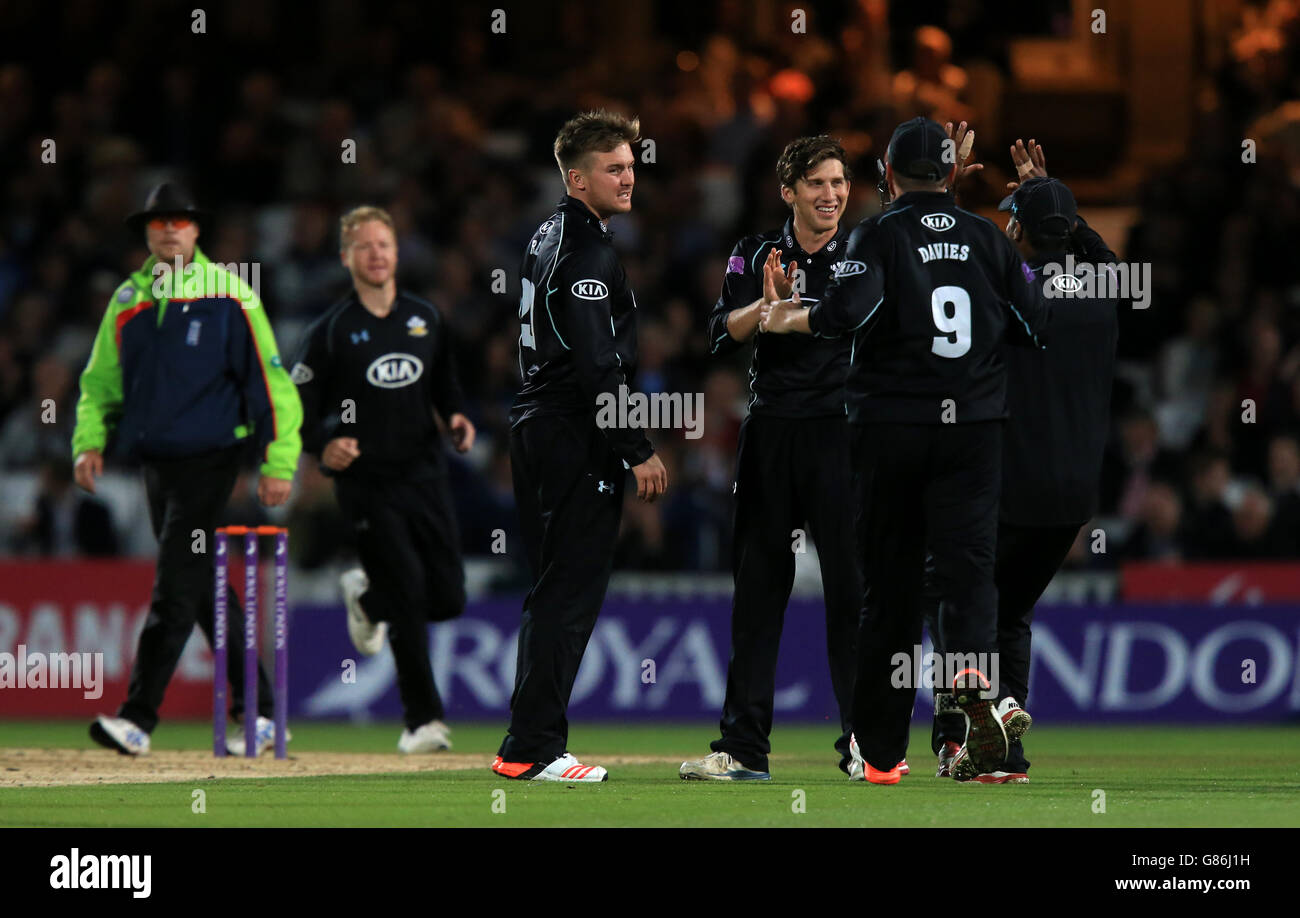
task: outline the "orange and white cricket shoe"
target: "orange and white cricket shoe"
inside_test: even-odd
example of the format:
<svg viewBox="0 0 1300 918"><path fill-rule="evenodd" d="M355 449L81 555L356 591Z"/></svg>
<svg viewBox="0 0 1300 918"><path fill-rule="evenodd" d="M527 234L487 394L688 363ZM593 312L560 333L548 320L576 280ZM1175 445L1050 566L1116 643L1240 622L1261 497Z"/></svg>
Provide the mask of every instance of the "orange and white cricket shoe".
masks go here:
<svg viewBox="0 0 1300 918"><path fill-rule="evenodd" d="M862 781L881 785L898 784L902 774L908 773L903 770L907 767L905 759L888 771L880 771L871 766L861 755L855 735L851 734L850 743L850 751L851 759L849 775L851 781Z"/></svg>
<svg viewBox="0 0 1300 918"><path fill-rule="evenodd" d="M496 757L491 767L494 772L510 779L522 780L549 781L563 783L597 783L607 781L608 773L603 767L584 765L568 752L549 763L525 763L505 762L500 756Z"/></svg>

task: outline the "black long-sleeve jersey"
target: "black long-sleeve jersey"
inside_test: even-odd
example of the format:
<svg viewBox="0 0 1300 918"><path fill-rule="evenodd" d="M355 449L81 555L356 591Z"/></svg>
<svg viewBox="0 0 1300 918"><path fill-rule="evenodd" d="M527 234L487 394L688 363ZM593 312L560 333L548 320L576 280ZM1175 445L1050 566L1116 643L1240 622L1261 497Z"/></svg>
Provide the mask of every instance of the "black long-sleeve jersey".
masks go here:
<svg viewBox="0 0 1300 918"><path fill-rule="evenodd" d="M314 322L306 332L291 373L304 406L302 437L304 451L319 455L329 440L343 436L357 438L360 455L341 475L352 477L400 476L420 472L445 473L446 461L434 415L435 408L446 419L464 410L464 399L455 371L449 329L434 304L400 290L387 317L377 317L362 305L355 291L351 291Z"/></svg>
<svg viewBox="0 0 1300 918"><path fill-rule="evenodd" d="M750 413L787 418L820 417L844 414L844 381L849 364L850 342L847 337L826 339L797 335L755 334L749 373ZM729 335L726 324L730 311L748 306L762 296L764 262L773 248L782 250L783 269L793 260L803 273L802 302L811 306L819 301L835 267L843 257L850 229L842 225L833 238L815 254L806 253L796 240L792 219L788 219L781 230L748 236L737 243L729 258L720 296L708 319L711 354L720 355L732 352L745 345Z"/></svg>
<svg viewBox="0 0 1300 918"><path fill-rule="evenodd" d="M890 210L861 222L853 231L835 277L808 315L811 332L825 338L852 332L852 347L846 385L846 406L851 423L967 423L1006 417L1006 371L1001 354L1004 339L1040 348L1051 311L1037 276L1025 265L1010 240L990 221L958 208L947 192L910 192L900 196Z"/></svg>
<svg viewBox="0 0 1300 918"><path fill-rule="evenodd" d="M585 204L566 194L554 214L542 224L531 239L521 267L519 363L523 384L509 416L513 427L533 417L570 414L596 415L602 393L618 404L620 386L632 386L637 356L635 298L612 244L612 234ZM614 425L601 428L613 451L631 467L642 463L654 453L641 429Z"/></svg>
<svg viewBox="0 0 1300 918"><path fill-rule="evenodd" d="M1009 420L1004 437L1001 519L1017 525L1059 525L1085 522L1095 513L1103 455L1109 428L1110 402L1118 336L1117 299L1106 296L1081 297L1053 296L1052 347L1044 352L1021 348L1006 348ZM1075 273L1118 262L1116 256L1081 217L1073 234L1074 257L1081 264ZM1050 283L1055 275L1044 275L1042 259L1029 262L1037 277Z"/></svg>

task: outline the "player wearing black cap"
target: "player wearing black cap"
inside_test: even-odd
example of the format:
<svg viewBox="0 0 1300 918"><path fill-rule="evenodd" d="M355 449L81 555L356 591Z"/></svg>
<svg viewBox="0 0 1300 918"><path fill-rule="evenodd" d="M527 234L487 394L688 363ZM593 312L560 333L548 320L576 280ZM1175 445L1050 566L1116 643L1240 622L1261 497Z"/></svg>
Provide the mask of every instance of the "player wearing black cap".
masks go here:
<svg viewBox="0 0 1300 918"><path fill-rule="evenodd" d="M842 770L849 772L850 713L856 658L854 651L862 590L850 505L849 427L845 419L843 382L849 361L850 340L758 335L765 263L779 268L780 293L788 295L799 282L806 302L817 302L844 252L849 230L841 221L850 193L851 176L841 144L825 135L799 138L787 145L777 164L780 192L792 215L781 228L741 239L730 254L719 298L708 320L712 353L731 353L752 340L749 414L741 428L735 485L731 651L719 738L711 743L712 754L682 764L679 773L683 779L767 780L778 648L795 573L794 550L803 550L801 532L806 526L815 542L822 578L832 684L839 709L840 734L835 741Z"/></svg>
<svg viewBox="0 0 1300 918"><path fill-rule="evenodd" d="M1053 300L1052 347L1047 351L1006 347L1008 421L1005 429L995 579L998 595L997 631L1001 685L1011 697L1002 712L1026 703L1030 664L1031 624L1034 606L1060 566L1084 523L1093 515L1107 431L1117 337L1116 300L1110 296L1072 296L1076 282L1059 268L1069 253L1079 262L1077 273L1102 270L1118 258L1077 213L1076 201L1067 185L1047 177L1042 149L1031 140L1028 150L1020 141L1011 151L1022 178L1031 175L1000 203L999 209L1011 214L1005 231ZM1012 738L1006 762L982 772L967 759L953 767L953 778L991 783L1027 783L1028 762L1019 738ZM954 709L941 692L936 695L935 747L942 760L955 759L964 729L963 717L938 713ZM934 606L926 614L935 636Z"/></svg>
<svg viewBox="0 0 1300 918"><path fill-rule="evenodd" d="M763 326L767 332L801 332L823 337L852 333L852 353L846 388L848 418L852 425L858 540L867 584L858 643L858 667L852 720L855 726L854 763L872 783L896 783L906 748L916 685L911 678L895 680L898 654L909 660L921 634L921 592L926 546L931 550L942 598L941 617L949 652L988 655L996 650L996 592L993 575L1007 378L1000 345L1007 337L1036 347L1051 315L1037 280L1005 235L991 222L958 208L947 190L956 173L956 147L937 123L919 118L899 126L888 144L886 178L897 199L890 211L862 222L850 236L846 256L819 303L803 310L797 298L776 302L775 288L767 284ZM991 699L982 696L988 680L973 668L957 673L954 696L971 721L964 751L982 772L1005 760L1008 736Z"/></svg>

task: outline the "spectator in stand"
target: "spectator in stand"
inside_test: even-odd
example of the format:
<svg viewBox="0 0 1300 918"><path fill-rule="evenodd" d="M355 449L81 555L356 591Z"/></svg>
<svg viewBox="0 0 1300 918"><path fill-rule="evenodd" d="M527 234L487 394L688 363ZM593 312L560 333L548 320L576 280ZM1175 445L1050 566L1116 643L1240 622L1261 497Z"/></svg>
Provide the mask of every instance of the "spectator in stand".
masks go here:
<svg viewBox="0 0 1300 918"><path fill-rule="evenodd" d="M1269 486L1274 505L1274 522L1277 534L1279 551L1283 557L1294 558L1300 557L1300 441L1295 434L1286 433L1275 436L1269 446Z"/></svg>
<svg viewBox="0 0 1300 918"><path fill-rule="evenodd" d="M1157 481L1151 484L1146 490L1137 526L1125 543L1120 553L1124 560L1142 560L1175 562L1184 559L1181 536L1182 528L1182 502L1176 490L1167 483Z"/></svg>
<svg viewBox="0 0 1300 918"><path fill-rule="evenodd" d="M1120 422L1118 443L1113 441L1103 459L1100 489L1100 505L1105 513L1119 515L1129 520L1137 519L1143 512L1147 490L1154 481L1175 482L1178 477L1178 456L1160 446L1158 426L1152 413L1145 409L1134 409Z"/></svg>
<svg viewBox="0 0 1300 918"><path fill-rule="evenodd" d="M1231 536L1227 546L1226 557L1238 559L1273 559L1283 555L1283 544L1275 525L1274 506L1267 493L1257 486L1252 485L1245 488L1233 512Z"/></svg>
<svg viewBox="0 0 1300 918"><path fill-rule="evenodd" d="M1231 471L1227 454L1216 449L1207 449L1193 455L1189 462L1189 508L1184 529L1184 542L1188 559L1210 559L1227 557L1231 552L1233 517L1231 508L1236 502L1231 499L1230 492L1232 488Z"/></svg>
<svg viewBox="0 0 1300 918"><path fill-rule="evenodd" d="M73 469L70 461L60 456L43 461L40 470L40 484L32 514L19 523L12 548L19 554L34 551L43 557L110 556L117 553L118 541L109 509L102 501L73 489Z"/></svg>

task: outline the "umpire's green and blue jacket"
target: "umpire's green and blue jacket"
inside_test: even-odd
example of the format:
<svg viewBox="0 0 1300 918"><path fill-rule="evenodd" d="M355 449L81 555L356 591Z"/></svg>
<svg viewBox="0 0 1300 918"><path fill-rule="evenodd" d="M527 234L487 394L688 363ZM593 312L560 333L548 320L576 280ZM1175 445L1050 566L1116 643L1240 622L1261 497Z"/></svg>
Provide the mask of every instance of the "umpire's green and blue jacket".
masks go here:
<svg viewBox="0 0 1300 918"><path fill-rule="evenodd" d="M74 457L88 450L106 451L111 439L114 453L123 458L150 460L193 456L250 440L257 447L262 475L283 479L293 478L301 449L302 408L296 388L282 363L266 312L256 292L237 275L210 261L196 246L192 262L181 275L154 270L158 259L152 256L115 291L96 336L89 360L81 376L72 446Z"/></svg>

